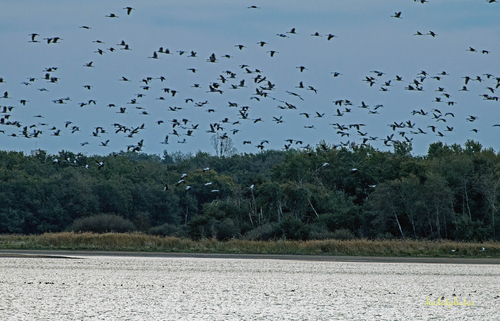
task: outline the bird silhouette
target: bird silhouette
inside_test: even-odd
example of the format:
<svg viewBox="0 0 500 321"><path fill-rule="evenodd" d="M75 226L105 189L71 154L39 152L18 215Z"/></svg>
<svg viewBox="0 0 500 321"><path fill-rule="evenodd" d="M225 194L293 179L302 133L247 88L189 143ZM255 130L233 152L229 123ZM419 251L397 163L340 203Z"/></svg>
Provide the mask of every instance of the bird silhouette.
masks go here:
<svg viewBox="0 0 500 321"><path fill-rule="evenodd" d="M35 33L31 33L30 36L31 36L31 40L28 42L34 42L32 43L38 42L40 42L35 39L38 35L39 37L39 34Z"/></svg>
<svg viewBox="0 0 500 321"><path fill-rule="evenodd" d="M337 71L326 71L327 65L321 65L312 58L315 53L323 51L322 36L329 41L338 36L323 30L305 32L299 36L294 28L278 33L271 31L267 36L277 34L281 39L256 42L255 48L233 42L224 48L214 46L214 52L209 55L206 61L198 59L197 51L205 52L206 48L183 50L176 48L168 48L152 41L146 46L136 42L139 50L137 56L125 52L131 50L128 43L122 40L116 44L115 49L111 46L104 47L105 42L95 39L105 35L97 27L92 29L84 25L78 28L88 30L85 35L91 46L87 46L87 53L95 57L94 61L87 62L83 66L94 69L83 71L97 74L115 63L142 69L141 61L151 61L141 58L150 58L159 72L165 68L161 64L168 61L169 66L190 71L185 77L192 77L189 83L197 82L187 88L178 88L174 89L164 86L183 85L182 78L175 77L175 72L165 76L154 75L154 77L138 76L131 72L126 77L110 73L110 89L112 81L119 82L125 95L122 99L135 108L120 107L118 99L113 103L102 98L103 87L85 76L74 78L78 83L78 87L86 89L85 93L95 95L100 99L96 102L92 97L79 98L80 102L73 102L68 99L48 96L58 109L62 105L77 106L90 113L95 113L99 120L107 115L114 115L128 121L138 116L155 123L155 129L167 125L173 129L163 140L155 143L165 145L169 143L168 135L178 136L178 143L187 144L202 138L195 133L199 125L179 119L191 115L202 118L201 127L207 126L206 133L217 134L223 139L242 136L257 129L261 121L265 125L269 119L272 126L281 126L277 133L293 130L289 124L294 123L294 128L321 129L323 119L354 119L358 117L366 117L384 119L391 116L391 106L385 108L374 99L379 96L362 95L366 92L356 92L357 100L339 99L327 95L337 92L337 86L345 86L353 78L346 67L343 71L347 76L338 79L342 74ZM386 96L397 95L403 91L411 91L406 95L422 95L436 106L440 103L439 111L435 108L431 111L422 109L408 110L411 120L389 120L384 129L390 132L387 138L378 140L372 132L373 127L363 130L353 124L330 123L336 133L334 144L326 146L318 145L323 149L349 147L351 143L364 144L371 142L385 146L392 146L397 140L409 142L413 141L412 135L427 134L422 129L430 123L419 123L420 129L416 124L415 117L433 123L429 128L438 136L443 137L446 132L458 132L459 122L475 122L474 133L482 133L483 117L464 115L461 99L468 99L473 96L488 103L498 101L499 97L495 96L500 85L500 77L496 77L491 73L479 73L473 76L456 75L466 81L462 88L448 88L452 83L453 73L422 71L412 77L403 75L410 80L403 85L397 82L403 82L402 74L389 74L389 68L386 72L377 70L366 71L369 75L355 81L368 85L365 91L373 90L381 92ZM22 81L22 91L15 88L12 81L8 83L0 76L0 87L5 85L3 99L11 99L16 106L0 106L0 124L19 128L20 133L12 133L11 137L37 138L45 135L42 130L44 123L23 123L19 120L12 121L22 110L32 116L37 113L23 107L38 105L38 100L35 104L33 96L21 96L30 94L30 85L45 81L50 90L36 86L36 93L42 96L60 92L67 85L68 77L60 78L68 73L57 73L58 67L49 67L44 69L41 75L34 74ZM79 135L88 130L87 134L95 139L109 133L101 129L93 131L86 126L50 123L50 118L46 114L35 116L38 121L43 119L54 128L47 132L51 136L63 136L67 131ZM31 33L27 40L31 43L42 43L41 48L46 47L55 55L67 49L68 42L57 36L43 37L36 33ZM115 127L112 133L130 138L151 133L153 129L143 132L140 126L120 126ZM268 66L281 66L294 67L304 74L292 73L281 81L275 72ZM90 148L97 146L107 146L110 141L102 139L74 144ZM466 51L474 53L483 53L485 56L470 55L480 59L488 59L490 50L464 46ZM310 141L303 139L305 143L300 140L287 142L285 149L292 149L292 145L307 149L312 146ZM159 111L178 114L179 121L165 123ZM260 47L273 47L283 52L278 55L278 50L266 50L267 55L274 58L271 65L261 56ZM311 86L312 81L320 79L325 72L330 72L330 84L321 82L321 87ZM418 31L413 35L430 36L417 40L425 42L437 37L437 32L430 30L426 33ZM321 106L321 101L325 97L334 103L334 111L311 106ZM134 19L120 19L116 22L105 19L106 23L123 26ZM127 145L127 151L139 152L145 146L141 144ZM273 115L265 111L264 106L271 106L275 112L277 107L282 114ZM301 41L309 36L321 39L306 44ZM149 55L141 55L149 48L160 48ZM128 17L135 9L131 7L123 7ZM300 121L307 119L309 123L295 123L289 120L298 120L297 115L301 116ZM260 142L256 147L262 150L267 147L267 143ZM339 137L350 137L353 141L339 142ZM399 11L390 17L401 19L403 14ZM113 111L99 110L99 106L117 109ZM232 95L222 102L218 99L223 95ZM249 139L236 143L246 145L251 144ZM112 13L104 17L119 18L116 14ZM230 55L222 51L233 48ZM294 93L291 83L298 84ZM302 51L307 52L311 56L301 56ZM251 14L261 14L267 11L256 11ZM179 107L179 101L186 103L184 107ZM257 6L248 6L247 9L257 9ZM339 30L339 40L346 38L341 35ZM144 44L150 38L144 36ZM218 117L217 124L211 118ZM243 37L237 42L245 43ZM428 95L435 92L440 94L433 96ZM318 95L309 95L310 90ZM427 0L416 0L426 4ZM459 107L451 113L449 109ZM331 42L334 46L342 44ZM220 57L228 58L233 60L220 59ZM161 96L157 93L162 92L166 94ZM132 90L141 90L138 94ZM382 133L381 137L385 137L387 133ZM355 105L362 109L350 107ZM166 84L159 86L160 81ZM327 91L323 88L334 88ZM303 50L298 48L309 46ZM180 54L174 56L173 51ZM128 69L120 69L121 73ZM174 41L170 46L177 45ZM237 64L232 61L242 61ZM198 89L205 88L206 92ZM226 106L227 99L231 100ZM157 62L152 61L162 58ZM441 82L436 86L436 81Z"/></svg>
<svg viewBox="0 0 500 321"><path fill-rule="evenodd" d="M136 10L134 8L130 7L124 7L126 8L122 8L126 10L128 16L129 15L130 15L132 10Z"/></svg>
<svg viewBox="0 0 500 321"><path fill-rule="evenodd" d="M403 13L400 11L398 12L394 12L396 13L392 16L390 17L398 18L402 19L401 14Z"/></svg>

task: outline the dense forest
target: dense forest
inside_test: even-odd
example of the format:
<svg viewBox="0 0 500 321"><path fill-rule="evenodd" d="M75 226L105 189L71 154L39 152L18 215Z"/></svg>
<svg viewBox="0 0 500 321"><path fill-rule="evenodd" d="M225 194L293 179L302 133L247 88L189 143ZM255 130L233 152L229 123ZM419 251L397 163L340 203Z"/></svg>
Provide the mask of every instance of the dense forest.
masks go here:
<svg viewBox="0 0 500 321"><path fill-rule="evenodd" d="M215 237L220 240L235 238L262 240L274 239L377 238L441 239L462 240L499 240L500 230L496 219L500 198L500 155L476 142L468 140L464 145L432 143L426 156L412 156L410 143L396 143L392 152L381 151L370 146L355 145L339 148L323 143L314 149L281 151L265 150L256 154L235 154L231 156L213 156L207 153L186 154L164 152L163 156L132 152L113 153L107 156L87 156L66 151L52 156L40 149L27 156L21 152L0 151L0 233L36 234L69 230L117 230L121 228L159 235L171 235L195 239Z"/></svg>

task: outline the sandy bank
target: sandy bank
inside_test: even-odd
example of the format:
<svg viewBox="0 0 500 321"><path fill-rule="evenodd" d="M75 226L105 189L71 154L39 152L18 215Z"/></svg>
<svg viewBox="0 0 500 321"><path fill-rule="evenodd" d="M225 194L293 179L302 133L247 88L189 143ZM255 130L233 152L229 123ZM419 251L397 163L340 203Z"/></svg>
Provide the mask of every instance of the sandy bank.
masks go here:
<svg viewBox="0 0 500 321"><path fill-rule="evenodd" d="M116 251L81 251L59 250L0 250L0 258L17 258L21 257L30 258L64 258L68 259L83 258L91 256L109 256L132 257L182 258L206 258L215 259L219 258L226 259L254 259L289 260L311 261L332 262L360 262L383 263L423 263L428 264L432 263L439 264L500 264L500 258L482 258L438 257L388 257L366 256L339 256L305 255L246 254L224 254L202 253L179 253L157 252L138 252Z"/></svg>

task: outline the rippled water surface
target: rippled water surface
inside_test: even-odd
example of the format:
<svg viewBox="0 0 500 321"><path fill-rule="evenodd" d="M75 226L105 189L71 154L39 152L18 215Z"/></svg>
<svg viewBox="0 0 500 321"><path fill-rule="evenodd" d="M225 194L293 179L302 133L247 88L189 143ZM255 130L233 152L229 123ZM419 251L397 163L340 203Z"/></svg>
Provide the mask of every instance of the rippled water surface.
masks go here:
<svg viewBox="0 0 500 321"><path fill-rule="evenodd" d="M500 267L496 265L325 262L307 261L189 258L116 257L83 256L77 259L27 258L0 258L0 320L348 320L500 320ZM432 306L427 303L436 302L440 296L445 297L441 301L474 302L474 306Z"/></svg>

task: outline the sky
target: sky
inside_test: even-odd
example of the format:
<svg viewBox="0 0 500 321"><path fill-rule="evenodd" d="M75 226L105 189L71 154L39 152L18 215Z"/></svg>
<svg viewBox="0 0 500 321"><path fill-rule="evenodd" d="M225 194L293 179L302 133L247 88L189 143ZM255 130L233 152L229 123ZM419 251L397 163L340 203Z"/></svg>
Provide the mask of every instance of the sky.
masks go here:
<svg viewBox="0 0 500 321"><path fill-rule="evenodd" d="M500 103L497 85L500 78L500 40L499 3L485 0L430 0L423 3L411 0L264 1L204 0L169 1L161 0L123 1L5 0L0 13L0 79L0 149L26 152L41 149L53 154L63 150L90 155L107 155L113 152L136 149L149 154L203 152L216 153L210 139L215 135L229 137L238 153L257 153L261 150L316 147L321 141L337 146L366 143L381 150L392 150L394 141L410 141L415 155L425 155L430 143L463 144L469 139L478 141L486 148L500 149Z"/></svg>

